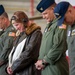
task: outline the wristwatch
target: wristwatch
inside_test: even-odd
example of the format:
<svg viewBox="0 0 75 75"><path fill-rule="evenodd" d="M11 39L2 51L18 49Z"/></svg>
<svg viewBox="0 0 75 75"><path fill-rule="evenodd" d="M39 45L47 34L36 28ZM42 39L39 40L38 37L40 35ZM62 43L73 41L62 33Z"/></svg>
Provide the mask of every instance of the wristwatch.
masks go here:
<svg viewBox="0 0 75 75"><path fill-rule="evenodd" d="M42 61L42 65L44 65L45 67L46 63L43 59Z"/></svg>

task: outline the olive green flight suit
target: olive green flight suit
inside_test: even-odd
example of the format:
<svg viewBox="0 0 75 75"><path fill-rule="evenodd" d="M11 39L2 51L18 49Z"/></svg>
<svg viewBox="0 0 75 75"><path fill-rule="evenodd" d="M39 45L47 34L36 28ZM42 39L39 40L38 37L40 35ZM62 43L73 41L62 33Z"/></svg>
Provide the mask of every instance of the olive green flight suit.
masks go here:
<svg viewBox="0 0 75 75"><path fill-rule="evenodd" d="M16 31L12 25L10 25L4 32L0 37L0 75L7 75L5 71L6 66L8 61L8 56L13 46L13 42L15 37L15 33Z"/></svg>
<svg viewBox="0 0 75 75"><path fill-rule="evenodd" d="M44 32L41 45L39 57L39 61L41 59L43 59L48 63L44 69L42 71L42 75L69 75L69 68L68 63L66 57L66 53L65 53L67 49L67 45L66 38L67 34L65 33L67 33L66 29L62 28L61 29L58 25L57 27L57 20L52 21L54 22L49 23L49 26L48 24Z"/></svg>
<svg viewBox="0 0 75 75"><path fill-rule="evenodd" d="M70 68L69 66L70 74L68 75L75 75L75 24L71 25L73 26L69 26L68 32L67 36L68 35L67 39L68 37L68 53L70 61Z"/></svg>

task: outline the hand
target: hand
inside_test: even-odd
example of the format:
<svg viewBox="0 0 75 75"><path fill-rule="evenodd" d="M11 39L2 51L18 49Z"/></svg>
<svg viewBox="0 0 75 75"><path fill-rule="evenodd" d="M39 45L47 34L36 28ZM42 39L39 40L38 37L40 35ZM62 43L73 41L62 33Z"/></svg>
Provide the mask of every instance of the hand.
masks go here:
<svg viewBox="0 0 75 75"><path fill-rule="evenodd" d="M7 67L7 73L10 75L14 74L13 73L12 69L9 67Z"/></svg>
<svg viewBox="0 0 75 75"><path fill-rule="evenodd" d="M40 70L44 69L44 67L46 66L42 65L42 60L39 60L35 63L36 69Z"/></svg>

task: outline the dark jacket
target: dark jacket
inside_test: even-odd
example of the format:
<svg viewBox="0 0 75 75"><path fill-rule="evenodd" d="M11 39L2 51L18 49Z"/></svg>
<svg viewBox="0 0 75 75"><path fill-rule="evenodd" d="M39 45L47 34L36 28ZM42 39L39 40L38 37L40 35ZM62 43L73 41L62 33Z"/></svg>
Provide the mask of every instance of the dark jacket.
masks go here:
<svg viewBox="0 0 75 75"><path fill-rule="evenodd" d="M4 32L0 37L0 75L7 75L5 71L6 66L8 61L8 56L13 46L13 42L15 37L15 33L16 31L12 25L10 25ZM14 35L13 36L13 34L14 34Z"/></svg>
<svg viewBox="0 0 75 75"><path fill-rule="evenodd" d="M34 22L30 27L28 27L26 32L27 36L26 42L22 52L20 58L17 59L13 64L11 68L13 71L14 75L37 75L35 74L39 75L37 73L37 71L34 64L36 63L34 62L36 62L39 55L39 50L41 42L42 34L40 30L40 27L36 25L35 24Z"/></svg>

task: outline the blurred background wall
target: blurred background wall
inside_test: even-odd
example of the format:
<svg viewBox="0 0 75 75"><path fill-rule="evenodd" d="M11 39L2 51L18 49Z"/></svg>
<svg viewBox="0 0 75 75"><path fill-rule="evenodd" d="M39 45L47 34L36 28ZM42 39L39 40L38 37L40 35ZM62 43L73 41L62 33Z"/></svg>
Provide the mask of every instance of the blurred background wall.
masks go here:
<svg viewBox="0 0 75 75"><path fill-rule="evenodd" d="M36 9L36 7L39 2L40 1L42 0L0 0L0 4L4 5L4 7L9 16L9 20L10 19L14 12L17 11L21 10L22 11L26 12L29 18L33 17L34 16L35 17L41 15ZM36 19L38 20L34 20L37 24L41 26L42 30L42 32L43 32L46 25L46 21L43 19ZM75 3L75 0L55 0L57 4L58 3L61 1L69 1L74 7Z"/></svg>
<svg viewBox="0 0 75 75"><path fill-rule="evenodd" d="M1 3L4 7L9 16L9 20L10 19L14 12L17 11L24 11L28 16L30 18L34 16L39 16L40 14L36 9L36 7L38 3L40 0L0 0L0 5ZM46 21L42 19L37 19L39 20L34 20L36 23L42 27L42 33L46 25Z"/></svg>

